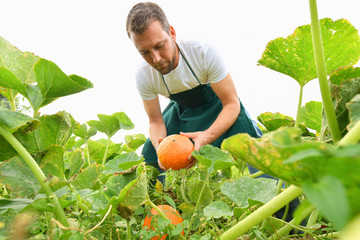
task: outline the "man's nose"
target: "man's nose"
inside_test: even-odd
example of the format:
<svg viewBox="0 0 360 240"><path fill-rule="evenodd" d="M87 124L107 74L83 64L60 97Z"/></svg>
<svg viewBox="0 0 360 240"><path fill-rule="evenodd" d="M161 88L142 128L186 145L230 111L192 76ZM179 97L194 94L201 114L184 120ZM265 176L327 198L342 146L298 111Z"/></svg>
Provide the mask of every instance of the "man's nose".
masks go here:
<svg viewBox="0 0 360 240"><path fill-rule="evenodd" d="M152 53L152 57L153 63L159 63L159 62L161 58L161 57L158 51L153 51Z"/></svg>

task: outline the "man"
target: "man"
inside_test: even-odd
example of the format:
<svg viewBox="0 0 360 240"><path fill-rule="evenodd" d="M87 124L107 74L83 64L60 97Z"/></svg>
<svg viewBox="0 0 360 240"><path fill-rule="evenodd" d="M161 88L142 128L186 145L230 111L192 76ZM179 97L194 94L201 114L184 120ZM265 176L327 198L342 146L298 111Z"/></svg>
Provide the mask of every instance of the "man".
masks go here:
<svg viewBox="0 0 360 240"><path fill-rule="evenodd" d="M192 139L196 150L204 145L209 144L219 147L223 139L238 133L247 133L254 137L260 137L262 133L255 123L250 118L239 99L231 76L216 50L208 44L195 41L183 41L177 42L175 29L170 25L164 12L157 4L149 2L135 4L129 12L126 23L127 34L145 61L139 69L136 76L137 87L143 100L144 107L149 119L149 138L143 148L142 153L147 163L161 169L166 170L157 159L156 151L161 140L171 134L182 134ZM162 95L171 99L169 104L162 113L158 95ZM189 156L189 167L193 165L195 160Z"/></svg>

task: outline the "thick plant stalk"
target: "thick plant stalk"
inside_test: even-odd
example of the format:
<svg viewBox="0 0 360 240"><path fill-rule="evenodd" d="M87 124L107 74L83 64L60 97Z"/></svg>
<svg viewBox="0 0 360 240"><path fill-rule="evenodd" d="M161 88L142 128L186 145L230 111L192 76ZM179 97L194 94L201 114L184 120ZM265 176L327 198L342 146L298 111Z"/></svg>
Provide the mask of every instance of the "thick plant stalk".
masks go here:
<svg viewBox="0 0 360 240"><path fill-rule="evenodd" d="M36 162L33 158L18 140L11 134L9 130L4 127L0 123L0 133L11 145L18 153L22 157L33 173L44 190L50 202L52 203L55 215L57 219L60 223L66 227L69 227L68 221L56 195L52 190L49 184L46 180L46 178L44 174Z"/></svg>
<svg viewBox="0 0 360 240"><path fill-rule="evenodd" d="M349 144L355 144L360 141L360 121L358 121L355 125L341 140L338 144L338 146L343 146Z"/></svg>
<svg viewBox="0 0 360 240"><path fill-rule="evenodd" d="M315 60L317 72L323 104L324 109L329 128L335 146L340 139L341 139L341 135L339 127L335 113L334 108L332 101L327 78L327 74L323 49L321 34L320 23L318 18L318 14L316 0L309 0L310 6L311 23L311 27L313 43L313 47L315 56Z"/></svg>
<svg viewBox="0 0 360 240"><path fill-rule="evenodd" d="M244 219L225 232L220 236L220 240L234 240L238 237L244 234L251 228L262 221L267 217L273 214L279 210L284 206L297 197L302 193L302 190L298 187L291 185L284 191L262 206L254 212Z"/></svg>

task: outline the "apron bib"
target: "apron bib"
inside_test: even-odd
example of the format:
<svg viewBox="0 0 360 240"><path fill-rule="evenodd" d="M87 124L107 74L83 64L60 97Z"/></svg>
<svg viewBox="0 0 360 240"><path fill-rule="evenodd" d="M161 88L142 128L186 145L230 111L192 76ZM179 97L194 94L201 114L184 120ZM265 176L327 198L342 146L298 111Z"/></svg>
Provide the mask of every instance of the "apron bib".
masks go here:
<svg viewBox="0 0 360 240"><path fill-rule="evenodd" d="M181 132L188 132L203 131L210 127L222 110L222 103L209 84L201 84L180 49L178 48L180 53L199 85L195 88L174 94L171 94L163 76L162 75L164 83L170 95L170 102L163 112L163 116L167 132L167 135L178 134ZM253 137L261 137L262 133L255 122L251 120L246 110L239 99L241 108L240 113L237 119L230 129L213 142L211 145L219 147L224 139L238 133L247 133ZM148 138L143 147L142 152L146 163L156 167L160 170L157 163L157 154L150 140Z"/></svg>

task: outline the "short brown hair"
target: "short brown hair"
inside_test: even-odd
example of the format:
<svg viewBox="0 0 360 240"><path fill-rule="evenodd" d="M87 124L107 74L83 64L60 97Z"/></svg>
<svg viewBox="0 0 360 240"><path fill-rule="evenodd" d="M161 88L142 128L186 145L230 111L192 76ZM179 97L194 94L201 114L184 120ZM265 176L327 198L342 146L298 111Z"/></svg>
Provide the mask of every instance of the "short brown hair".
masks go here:
<svg viewBox="0 0 360 240"><path fill-rule="evenodd" d="M169 28L170 26L167 18L164 12L160 7L160 6L154 3L150 2L143 2L137 4L133 6L129 13L127 17L126 24L126 30L129 38L132 31L135 34L141 34L148 28L149 24L154 21L158 20L166 32L169 33Z"/></svg>

